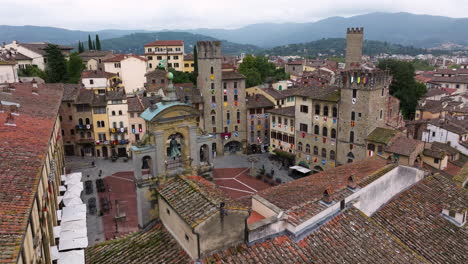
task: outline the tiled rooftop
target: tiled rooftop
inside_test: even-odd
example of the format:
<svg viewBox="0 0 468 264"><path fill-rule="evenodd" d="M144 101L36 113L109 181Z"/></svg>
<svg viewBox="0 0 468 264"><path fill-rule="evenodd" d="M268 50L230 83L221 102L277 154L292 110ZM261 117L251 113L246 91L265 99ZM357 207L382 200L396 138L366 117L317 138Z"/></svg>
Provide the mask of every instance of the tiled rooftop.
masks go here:
<svg viewBox="0 0 468 264"><path fill-rule="evenodd" d="M14 126L5 125L7 111L0 112L0 191L0 263L16 262L19 253L21 241L25 232L31 206L39 180L38 176L42 168L51 135L57 116L63 92L63 88L61 84L38 85L38 94L32 94L32 84L14 84L15 89L11 94L0 92L0 100L20 104L18 116L14 115Z"/></svg>
<svg viewBox="0 0 468 264"><path fill-rule="evenodd" d="M318 202L322 199L325 190L328 189L331 193L332 200L337 201L352 193L347 187L349 177L353 175L356 182L359 187L363 187L372 182L381 176L386 172L394 168L394 164L388 165L385 159L374 157L361 161L359 161L334 168L271 188L259 192L258 195L264 198L271 203L286 211L292 217L288 218L288 222L294 225L298 225L327 207Z"/></svg>
<svg viewBox="0 0 468 264"><path fill-rule="evenodd" d="M385 128L377 127L370 133L366 140L378 143L387 144L388 144L393 137L394 137L397 132L396 130L390 129Z"/></svg>
<svg viewBox="0 0 468 264"><path fill-rule="evenodd" d="M385 151L405 156L408 156L416 150L419 145L425 144L421 141L417 140L406 137L407 136L403 134L399 134L397 135L396 135L388 146L384 148Z"/></svg>
<svg viewBox="0 0 468 264"><path fill-rule="evenodd" d="M155 42L148 43L144 45L145 47L150 46L179 46L184 45L184 41L182 40L159 40L157 41L153 41Z"/></svg>
<svg viewBox="0 0 468 264"><path fill-rule="evenodd" d="M111 78L115 76L117 76L118 75L113 73L102 71L95 70L91 70L89 71L83 71L81 75L81 78L107 78L107 79Z"/></svg>
<svg viewBox="0 0 468 264"><path fill-rule="evenodd" d="M371 217L383 228L431 263L468 263L468 226L459 227L445 219L441 214L443 208L450 207L454 209L468 208L468 191L457 185L452 181L442 176L436 175L427 178L418 183L414 186L397 196Z"/></svg>
<svg viewBox="0 0 468 264"><path fill-rule="evenodd" d="M206 258L202 262L211 264L218 263L320 263L371 263L375 264L380 263L427 263L394 237L380 228L376 223L356 209L352 208L339 215L313 232L297 243L293 241L286 235L256 243L249 247L244 244L223 251Z"/></svg>
<svg viewBox="0 0 468 264"><path fill-rule="evenodd" d="M257 108L263 108L274 107L275 104L269 100L264 96L260 94L255 94L257 95L247 96L246 100L247 102L247 107L248 109Z"/></svg>
<svg viewBox="0 0 468 264"><path fill-rule="evenodd" d="M164 184L158 191L161 196L190 226L195 227L206 219L219 211L219 205L221 202L225 202L225 209L235 209L246 210L245 208L226 197L213 183L209 182L198 176L192 176L187 178L177 177Z"/></svg>
<svg viewBox="0 0 468 264"><path fill-rule="evenodd" d="M167 230L159 223L149 230L138 232L116 239L101 243L86 249L85 253L86 263L90 264L109 263L120 264L118 263L132 264L149 264L158 263L163 264L189 263L191 259Z"/></svg>
<svg viewBox="0 0 468 264"><path fill-rule="evenodd" d="M266 112L268 112L274 114L283 116L294 117L295 115L295 106L288 106L290 107L286 107L271 109Z"/></svg>
<svg viewBox="0 0 468 264"><path fill-rule="evenodd" d="M245 79L245 76L237 72L229 71L227 72L222 72L222 78L223 80L236 79Z"/></svg>

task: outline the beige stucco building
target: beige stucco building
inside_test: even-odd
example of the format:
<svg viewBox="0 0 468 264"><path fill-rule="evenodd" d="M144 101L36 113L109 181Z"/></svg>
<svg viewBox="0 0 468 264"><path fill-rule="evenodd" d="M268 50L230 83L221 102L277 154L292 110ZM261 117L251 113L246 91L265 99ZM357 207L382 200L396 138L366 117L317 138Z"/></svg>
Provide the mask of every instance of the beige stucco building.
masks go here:
<svg viewBox="0 0 468 264"><path fill-rule="evenodd" d="M145 86L146 80L145 74L147 71L146 59L136 55L131 54L125 55L120 54L104 61L104 67L105 71L116 74L121 78L122 84L125 89L125 93L130 94L140 90L143 90Z"/></svg>
<svg viewBox="0 0 468 264"><path fill-rule="evenodd" d="M178 71L184 71L184 42L181 40L162 40L158 41L155 41L144 45L145 57L147 61L147 67L148 71L154 70L158 67L173 68Z"/></svg>

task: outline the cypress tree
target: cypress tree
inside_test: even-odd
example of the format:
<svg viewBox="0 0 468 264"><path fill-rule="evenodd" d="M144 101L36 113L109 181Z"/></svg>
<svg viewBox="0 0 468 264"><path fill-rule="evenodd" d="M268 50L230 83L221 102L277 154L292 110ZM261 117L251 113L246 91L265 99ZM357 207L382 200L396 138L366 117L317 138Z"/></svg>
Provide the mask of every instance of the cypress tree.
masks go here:
<svg viewBox="0 0 468 264"><path fill-rule="evenodd" d="M82 53L84 50L83 43L80 42L82 41L79 41L78 46L78 53Z"/></svg>
<svg viewBox="0 0 468 264"><path fill-rule="evenodd" d="M101 45L100 40L98 35L96 33L96 42L95 40L96 46L96 50L101 50Z"/></svg>
<svg viewBox="0 0 468 264"><path fill-rule="evenodd" d="M195 44L193 52L194 58L194 71L196 77L198 74L198 59L197 48Z"/></svg>
<svg viewBox="0 0 468 264"><path fill-rule="evenodd" d="M92 49L95 50L96 50L96 45L94 41L92 41Z"/></svg>
<svg viewBox="0 0 468 264"><path fill-rule="evenodd" d="M65 81L67 78L67 66L65 58L62 53L60 49L57 45L49 44L45 49L46 54L45 56L47 60L46 71L47 79L46 81L50 83L56 83Z"/></svg>
<svg viewBox="0 0 468 264"><path fill-rule="evenodd" d="M91 50L93 49L92 43L90 35L88 35L88 49Z"/></svg>

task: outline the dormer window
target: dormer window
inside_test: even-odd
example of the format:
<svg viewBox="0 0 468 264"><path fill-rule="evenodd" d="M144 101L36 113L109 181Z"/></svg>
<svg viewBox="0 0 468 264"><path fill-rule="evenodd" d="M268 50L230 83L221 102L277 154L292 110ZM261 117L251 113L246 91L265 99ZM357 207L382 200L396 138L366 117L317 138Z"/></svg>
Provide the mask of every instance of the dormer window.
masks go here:
<svg viewBox="0 0 468 264"><path fill-rule="evenodd" d="M446 208L442 210L442 214L446 219L455 224L459 226L462 226L466 224L468 216L468 210L458 210L460 211L454 210L450 210L447 208Z"/></svg>

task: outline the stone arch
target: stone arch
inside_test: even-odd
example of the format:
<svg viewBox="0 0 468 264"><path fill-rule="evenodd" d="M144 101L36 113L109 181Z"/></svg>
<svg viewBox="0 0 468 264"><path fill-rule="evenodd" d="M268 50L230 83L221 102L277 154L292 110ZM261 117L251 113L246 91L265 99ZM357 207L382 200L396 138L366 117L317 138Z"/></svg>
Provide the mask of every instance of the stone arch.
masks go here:
<svg viewBox="0 0 468 264"><path fill-rule="evenodd" d="M238 152L242 150L242 143L238 141L232 140L234 141L227 142L224 146L224 152L231 152L233 153Z"/></svg>
<svg viewBox="0 0 468 264"><path fill-rule="evenodd" d="M151 176L153 172L152 165L152 158L150 156L146 155L141 159L142 161L142 167L141 165L142 175L143 173L144 175L143 170L148 170L148 172Z"/></svg>

